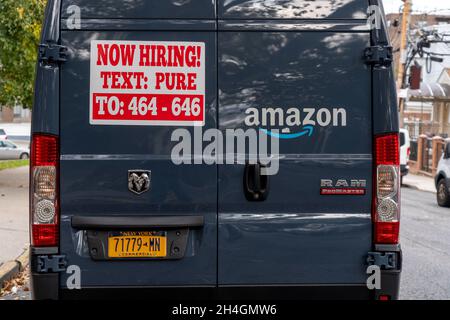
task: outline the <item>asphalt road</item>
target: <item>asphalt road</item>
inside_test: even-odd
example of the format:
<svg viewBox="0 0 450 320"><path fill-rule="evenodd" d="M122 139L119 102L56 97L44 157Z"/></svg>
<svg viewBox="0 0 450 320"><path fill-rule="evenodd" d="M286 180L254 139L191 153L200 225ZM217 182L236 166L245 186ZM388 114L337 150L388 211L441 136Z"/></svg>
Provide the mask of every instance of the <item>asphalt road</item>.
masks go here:
<svg viewBox="0 0 450 320"><path fill-rule="evenodd" d="M400 299L450 299L450 208L442 208L437 205L434 193L424 192L406 188L402 188L401 228L400 233L403 256L403 271L401 277Z"/></svg>
<svg viewBox="0 0 450 320"><path fill-rule="evenodd" d="M442 208L437 206L434 193L419 191L407 188L402 188L402 204L401 243L404 257L400 293L400 299L450 299L450 208ZM20 288L16 294L10 294L0 299L30 299L30 293Z"/></svg>

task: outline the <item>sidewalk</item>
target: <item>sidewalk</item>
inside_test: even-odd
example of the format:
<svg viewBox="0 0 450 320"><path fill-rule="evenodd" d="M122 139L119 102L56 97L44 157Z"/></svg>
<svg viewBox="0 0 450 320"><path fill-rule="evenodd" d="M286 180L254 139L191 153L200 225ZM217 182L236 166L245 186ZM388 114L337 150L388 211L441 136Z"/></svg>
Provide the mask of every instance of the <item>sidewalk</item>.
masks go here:
<svg viewBox="0 0 450 320"><path fill-rule="evenodd" d="M403 184L404 186L416 189L423 191L435 193L436 189L433 178L419 175L415 175L410 173L403 178Z"/></svg>
<svg viewBox="0 0 450 320"><path fill-rule="evenodd" d="M29 177L28 175L29 169L27 165L19 168L0 170L0 265L9 260L14 259L23 252L24 248L28 246L29 241L28 228L28 182Z"/></svg>

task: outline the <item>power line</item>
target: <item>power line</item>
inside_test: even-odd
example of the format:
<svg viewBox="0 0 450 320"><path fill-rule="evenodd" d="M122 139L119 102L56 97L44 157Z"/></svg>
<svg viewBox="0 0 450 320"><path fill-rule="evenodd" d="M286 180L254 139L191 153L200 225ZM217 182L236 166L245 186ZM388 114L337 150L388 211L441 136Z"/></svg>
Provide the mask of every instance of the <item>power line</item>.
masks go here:
<svg viewBox="0 0 450 320"><path fill-rule="evenodd" d="M426 10L412 10L412 13L416 13L427 14L439 12L445 12L449 11L450 13L450 8L434 8L436 9Z"/></svg>
<svg viewBox="0 0 450 320"><path fill-rule="evenodd" d="M439 56L450 56L450 54L438 53L426 51L423 51L424 54Z"/></svg>

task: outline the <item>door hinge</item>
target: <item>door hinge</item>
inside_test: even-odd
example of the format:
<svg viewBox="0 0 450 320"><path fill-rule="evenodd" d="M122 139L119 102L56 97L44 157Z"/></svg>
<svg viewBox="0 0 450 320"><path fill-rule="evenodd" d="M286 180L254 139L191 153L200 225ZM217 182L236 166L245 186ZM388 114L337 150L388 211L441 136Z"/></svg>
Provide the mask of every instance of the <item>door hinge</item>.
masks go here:
<svg viewBox="0 0 450 320"><path fill-rule="evenodd" d="M380 267L381 269L386 270L398 269L397 258L397 254L394 252L368 252L367 261L368 265L376 265Z"/></svg>
<svg viewBox="0 0 450 320"><path fill-rule="evenodd" d="M367 47L364 52L364 55L365 63L369 65L378 66L384 66L388 67L392 65L393 59L393 50L391 46L370 46L372 47Z"/></svg>
<svg viewBox="0 0 450 320"><path fill-rule="evenodd" d="M67 266L67 262L65 256L63 255L40 255L42 256L37 256L36 266L37 268L37 272L42 273L57 272L61 272L65 271Z"/></svg>
<svg viewBox="0 0 450 320"><path fill-rule="evenodd" d="M43 44L39 44L39 61L48 64L58 64L67 61L67 47L60 45L52 43L47 43Z"/></svg>

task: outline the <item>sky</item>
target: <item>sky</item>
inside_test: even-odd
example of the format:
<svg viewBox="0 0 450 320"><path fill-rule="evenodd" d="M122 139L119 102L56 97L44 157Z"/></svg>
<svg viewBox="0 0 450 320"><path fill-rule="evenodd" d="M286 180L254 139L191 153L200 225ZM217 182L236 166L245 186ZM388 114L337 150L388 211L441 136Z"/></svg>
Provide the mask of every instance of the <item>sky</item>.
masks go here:
<svg viewBox="0 0 450 320"><path fill-rule="evenodd" d="M427 12L437 14L446 14L450 15L450 0L412 0L413 6L413 11L417 12ZM404 3L400 0L383 0L384 6L386 13L395 13L399 12L399 8ZM429 12L433 10L435 12Z"/></svg>

